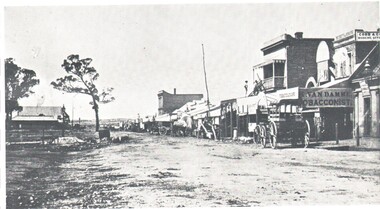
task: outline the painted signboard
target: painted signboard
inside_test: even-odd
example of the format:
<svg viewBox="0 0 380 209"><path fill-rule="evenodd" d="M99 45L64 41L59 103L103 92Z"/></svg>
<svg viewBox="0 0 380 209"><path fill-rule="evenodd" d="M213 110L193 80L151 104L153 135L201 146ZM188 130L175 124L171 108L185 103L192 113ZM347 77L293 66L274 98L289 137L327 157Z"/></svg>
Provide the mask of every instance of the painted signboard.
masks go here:
<svg viewBox="0 0 380 209"><path fill-rule="evenodd" d="M277 98L280 100L289 100L298 99L299 97L299 89L298 87L294 87L294 88L285 89L281 90L279 90L275 93L277 93Z"/></svg>
<svg viewBox="0 0 380 209"><path fill-rule="evenodd" d="M356 41L380 41L380 32L373 32L361 31L357 31L356 34Z"/></svg>
<svg viewBox="0 0 380 209"><path fill-rule="evenodd" d="M351 89L349 88L328 88L324 89L317 88L313 89L304 89L300 92L302 100L302 104L304 108L315 108L336 107L353 107L353 94Z"/></svg>
<svg viewBox="0 0 380 209"><path fill-rule="evenodd" d="M367 85L366 81L360 81L359 83L362 91L363 97L370 97L370 92L368 84Z"/></svg>

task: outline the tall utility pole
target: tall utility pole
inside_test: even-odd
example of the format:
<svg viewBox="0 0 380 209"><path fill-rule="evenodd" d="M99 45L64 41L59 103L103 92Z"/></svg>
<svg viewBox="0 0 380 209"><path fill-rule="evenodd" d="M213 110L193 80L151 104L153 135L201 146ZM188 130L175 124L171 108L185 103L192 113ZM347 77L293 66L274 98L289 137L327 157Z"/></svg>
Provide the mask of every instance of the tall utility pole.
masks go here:
<svg viewBox="0 0 380 209"><path fill-rule="evenodd" d="M207 78L205 66L205 58L204 47L202 43L203 62L204 74L205 78L205 82L207 97L207 104L208 108L207 115L207 119L209 116L210 107L209 103L210 105L209 98L209 93L208 89Z"/></svg>

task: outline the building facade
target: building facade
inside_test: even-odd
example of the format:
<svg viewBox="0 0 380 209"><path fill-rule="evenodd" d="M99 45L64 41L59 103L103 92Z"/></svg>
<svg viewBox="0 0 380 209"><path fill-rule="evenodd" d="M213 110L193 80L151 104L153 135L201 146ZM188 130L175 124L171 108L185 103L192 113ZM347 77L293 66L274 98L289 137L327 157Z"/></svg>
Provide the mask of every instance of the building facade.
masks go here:
<svg viewBox="0 0 380 209"><path fill-rule="evenodd" d="M269 92L275 91L281 89L296 87L302 87L306 85L306 81L311 77L317 80L317 62L316 53L321 42L324 42L328 46L332 46L333 42L333 39L323 38L304 38L302 32L297 32L294 37L288 34L284 34L265 43L263 48L261 50L263 53L264 62L254 66L253 69L253 80L263 80L266 91Z"/></svg>
<svg viewBox="0 0 380 209"><path fill-rule="evenodd" d="M171 113L175 110L181 107L187 103L196 100L200 100L203 98L203 94L178 94L177 95L176 90L175 88L173 94L171 94L163 90L159 91L158 94L158 115L162 115L166 113Z"/></svg>
<svg viewBox="0 0 380 209"><path fill-rule="evenodd" d="M65 112L65 107L55 106L23 106L23 110L17 113L17 115L12 118L12 127L18 129L59 129L63 127L68 125L70 121L70 116Z"/></svg>
<svg viewBox="0 0 380 209"><path fill-rule="evenodd" d="M366 31L359 29L355 29L339 36L335 39L334 44L335 51L334 58L334 62L336 66L336 76L339 80L342 77L348 77L346 84L352 88L354 97L353 126L352 131L356 137L380 137L380 99L379 95L380 87L379 75L380 75L379 65L380 47L379 49L380 35L380 28L376 31Z"/></svg>

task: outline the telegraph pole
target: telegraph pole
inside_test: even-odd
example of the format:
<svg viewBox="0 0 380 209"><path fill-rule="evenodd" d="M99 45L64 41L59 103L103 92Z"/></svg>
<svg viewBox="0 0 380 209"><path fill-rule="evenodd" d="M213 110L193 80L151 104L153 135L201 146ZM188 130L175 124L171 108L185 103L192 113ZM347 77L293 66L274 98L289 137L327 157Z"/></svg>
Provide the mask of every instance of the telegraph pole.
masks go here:
<svg viewBox="0 0 380 209"><path fill-rule="evenodd" d="M207 104L208 108L207 115L207 119L209 116L210 106L209 97L209 93L208 89L207 78L205 64L205 58L204 47L202 43L203 62L203 66L205 79L205 83L207 96Z"/></svg>

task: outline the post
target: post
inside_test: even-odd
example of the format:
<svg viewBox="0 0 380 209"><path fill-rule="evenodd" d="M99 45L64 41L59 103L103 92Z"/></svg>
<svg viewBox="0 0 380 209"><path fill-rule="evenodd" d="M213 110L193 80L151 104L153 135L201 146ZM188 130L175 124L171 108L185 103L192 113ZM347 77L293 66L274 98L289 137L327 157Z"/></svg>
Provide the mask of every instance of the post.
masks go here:
<svg viewBox="0 0 380 209"><path fill-rule="evenodd" d="M335 123L335 134L336 144L339 144L338 130L338 123Z"/></svg>
<svg viewBox="0 0 380 209"><path fill-rule="evenodd" d="M317 143L319 140L319 135L320 129L319 131L320 127L319 129L319 124L318 121L315 125L315 136Z"/></svg>
<svg viewBox="0 0 380 209"><path fill-rule="evenodd" d="M357 130L355 131L356 133L355 132L356 144L358 146L360 146L360 142L359 131L359 125L357 124L355 129Z"/></svg>
<svg viewBox="0 0 380 209"><path fill-rule="evenodd" d="M174 122L170 122L170 127L171 131L170 135L173 137L174 136L173 123Z"/></svg>

